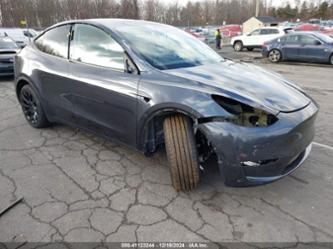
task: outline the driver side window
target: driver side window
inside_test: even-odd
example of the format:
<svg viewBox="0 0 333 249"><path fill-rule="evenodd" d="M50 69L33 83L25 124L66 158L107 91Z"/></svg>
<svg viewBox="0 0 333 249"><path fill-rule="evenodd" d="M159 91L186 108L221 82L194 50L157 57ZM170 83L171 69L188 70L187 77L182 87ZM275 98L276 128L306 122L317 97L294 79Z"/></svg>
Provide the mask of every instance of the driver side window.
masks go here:
<svg viewBox="0 0 333 249"><path fill-rule="evenodd" d="M260 29L256 29L258 30L254 30L251 34L251 36L253 36L260 35L261 31Z"/></svg>
<svg viewBox="0 0 333 249"><path fill-rule="evenodd" d="M70 54L71 59L80 62L88 64L120 70L124 71L124 60L125 54L123 48L108 34L102 30L96 27L90 25L84 24L76 24L74 27L74 38L71 43Z"/></svg>
<svg viewBox="0 0 333 249"><path fill-rule="evenodd" d="M301 43L305 45L314 45L318 43L320 41L315 38L311 36L303 35L301 37Z"/></svg>

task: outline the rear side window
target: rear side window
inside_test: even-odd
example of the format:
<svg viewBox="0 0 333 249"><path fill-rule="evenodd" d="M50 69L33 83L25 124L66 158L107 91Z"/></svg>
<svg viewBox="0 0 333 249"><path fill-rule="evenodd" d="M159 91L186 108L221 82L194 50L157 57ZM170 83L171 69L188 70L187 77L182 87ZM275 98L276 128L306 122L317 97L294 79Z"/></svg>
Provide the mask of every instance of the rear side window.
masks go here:
<svg viewBox="0 0 333 249"><path fill-rule="evenodd" d="M299 36L295 35L291 36L289 36L285 37L285 43L288 44L298 44L299 42Z"/></svg>
<svg viewBox="0 0 333 249"><path fill-rule="evenodd" d="M261 31L261 35L266 35L275 34L279 34L279 31L276 29L262 29Z"/></svg>
<svg viewBox="0 0 333 249"><path fill-rule="evenodd" d="M277 34L280 32L276 29L262 29L261 32L262 35L268 35Z"/></svg>
<svg viewBox="0 0 333 249"><path fill-rule="evenodd" d="M260 33L261 35L265 35L269 34L269 30L265 29L262 29Z"/></svg>
<svg viewBox="0 0 333 249"><path fill-rule="evenodd" d="M57 27L48 31L36 40L35 39L35 44L39 50L48 54L56 56L62 58L67 58L68 56L68 42L70 30L70 25L65 25L63 26Z"/></svg>
<svg viewBox="0 0 333 249"><path fill-rule="evenodd" d="M71 59L80 62L93 65L111 68L124 71L124 51L120 45L108 34L104 31L100 29L90 25L82 24L76 24L74 28L74 39L72 42L70 50L70 55Z"/></svg>
<svg viewBox="0 0 333 249"><path fill-rule="evenodd" d="M270 34L279 34L279 30L277 29L271 29L270 32Z"/></svg>

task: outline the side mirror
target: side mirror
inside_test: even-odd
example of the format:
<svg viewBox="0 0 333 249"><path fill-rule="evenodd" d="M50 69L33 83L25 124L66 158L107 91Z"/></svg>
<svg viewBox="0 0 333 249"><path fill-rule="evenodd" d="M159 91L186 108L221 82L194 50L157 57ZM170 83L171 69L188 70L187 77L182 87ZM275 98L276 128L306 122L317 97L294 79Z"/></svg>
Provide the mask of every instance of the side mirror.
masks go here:
<svg viewBox="0 0 333 249"><path fill-rule="evenodd" d="M124 60L125 72L131 74L139 74L139 71L136 66L127 54L128 53L124 53L126 54Z"/></svg>
<svg viewBox="0 0 333 249"><path fill-rule="evenodd" d="M130 61L129 63L129 59L125 59L125 72L131 74L133 74L135 71L133 67L132 68Z"/></svg>

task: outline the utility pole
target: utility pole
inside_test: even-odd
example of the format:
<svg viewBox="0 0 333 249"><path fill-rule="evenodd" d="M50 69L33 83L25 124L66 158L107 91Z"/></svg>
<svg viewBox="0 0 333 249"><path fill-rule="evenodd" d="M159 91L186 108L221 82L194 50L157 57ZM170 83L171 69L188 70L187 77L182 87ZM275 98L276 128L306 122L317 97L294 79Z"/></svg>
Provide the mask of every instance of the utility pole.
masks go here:
<svg viewBox="0 0 333 249"><path fill-rule="evenodd" d="M260 0L256 0L256 5L255 16L258 17L259 16L260 6Z"/></svg>

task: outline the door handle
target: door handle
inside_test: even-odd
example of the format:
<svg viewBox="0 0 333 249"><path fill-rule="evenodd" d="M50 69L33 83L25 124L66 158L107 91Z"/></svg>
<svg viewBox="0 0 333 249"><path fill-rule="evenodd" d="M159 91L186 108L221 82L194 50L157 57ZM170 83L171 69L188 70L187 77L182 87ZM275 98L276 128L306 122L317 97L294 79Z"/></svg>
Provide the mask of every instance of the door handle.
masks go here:
<svg viewBox="0 0 333 249"><path fill-rule="evenodd" d="M139 98L143 99L145 102L149 103L152 98L146 95L142 94L136 94Z"/></svg>

